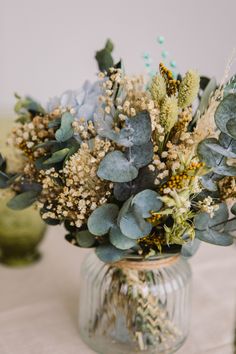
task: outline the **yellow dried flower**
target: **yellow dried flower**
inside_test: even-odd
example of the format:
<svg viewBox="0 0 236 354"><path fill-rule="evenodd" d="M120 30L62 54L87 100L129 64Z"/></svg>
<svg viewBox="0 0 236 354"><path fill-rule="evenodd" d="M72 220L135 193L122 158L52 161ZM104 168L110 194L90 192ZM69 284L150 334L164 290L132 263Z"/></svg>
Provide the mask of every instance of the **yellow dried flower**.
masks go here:
<svg viewBox="0 0 236 354"><path fill-rule="evenodd" d="M197 72L193 70L189 70L184 77L181 83L180 84L178 98L178 104L180 108L185 108L192 104L198 93L199 87L200 78Z"/></svg>
<svg viewBox="0 0 236 354"><path fill-rule="evenodd" d="M151 91L152 98L157 105L160 105L161 101L163 100L167 93L166 90L166 85L165 80L162 76L156 75L153 79L150 88L150 93Z"/></svg>
<svg viewBox="0 0 236 354"><path fill-rule="evenodd" d="M161 105L160 114L160 123L167 133L168 132L172 129L176 122L178 117L178 102L176 97L175 96L171 96L171 97L166 96Z"/></svg>

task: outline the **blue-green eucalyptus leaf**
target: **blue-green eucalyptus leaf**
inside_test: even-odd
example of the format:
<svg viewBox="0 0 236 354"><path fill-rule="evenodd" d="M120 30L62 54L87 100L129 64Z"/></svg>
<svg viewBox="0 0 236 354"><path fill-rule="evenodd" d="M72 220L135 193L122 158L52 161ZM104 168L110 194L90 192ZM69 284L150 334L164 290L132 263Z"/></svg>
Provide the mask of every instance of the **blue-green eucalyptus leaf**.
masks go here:
<svg viewBox="0 0 236 354"><path fill-rule="evenodd" d="M202 212L196 215L194 219L195 228L198 230L208 230L208 228L216 228L221 223L220 228L224 227L223 226L223 223L227 221L229 216L229 214L227 206L225 203L220 203L222 204L219 204L218 208L214 213L213 217L212 217L206 212Z"/></svg>
<svg viewBox="0 0 236 354"><path fill-rule="evenodd" d="M152 161L153 157L153 145L151 141L141 145L134 145L127 149L125 153L125 155L129 161L130 160L138 169L145 166L146 166Z"/></svg>
<svg viewBox="0 0 236 354"><path fill-rule="evenodd" d="M122 233L119 227L117 226L110 228L109 239L112 245L119 249L123 250L127 250L135 246L136 245L136 241L129 238L122 234Z"/></svg>
<svg viewBox="0 0 236 354"><path fill-rule="evenodd" d="M139 211L143 218L147 218L151 216L150 211L159 211L161 208L163 204L159 197L161 196L156 192L152 190L147 189L135 195L132 201L132 205L133 205L136 211Z"/></svg>
<svg viewBox="0 0 236 354"><path fill-rule="evenodd" d="M223 132L227 134L231 134L230 133L227 128L227 124L230 119L235 119L236 121L236 94L230 94L223 98L223 99L218 106L215 113L215 120L217 127L221 130L219 131Z"/></svg>
<svg viewBox="0 0 236 354"><path fill-rule="evenodd" d="M225 176L236 176L236 168L235 166L231 166L222 164L222 165L215 167L214 170L215 173Z"/></svg>
<svg viewBox="0 0 236 354"><path fill-rule="evenodd" d="M216 245L223 246L227 246L232 245L233 241L233 237L229 234L226 232L220 232L216 230L212 229L209 228L207 231L196 231L196 236L199 240Z"/></svg>
<svg viewBox="0 0 236 354"><path fill-rule="evenodd" d="M62 142L64 142L68 140L73 136L74 132L72 125L74 118L69 112L65 112L62 116L61 120L61 124L60 128L56 131L55 136L57 141Z"/></svg>
<svg viewBox="0 0 236 354"><path fill-rule="evenodd" d="M125 123L126 127L121 130L121 134L128 131L132 144L137 145L142 145L150 141L152 131L151 126L151 120L148 112L144 111L139 113L134 117L131 117L126 119Z"/></svg>
<svg viewBox="0 0 236 354"><path fill-rule="evenodd" d="M236 215L236 202L231 208L231 213L235 215Z"/></svg>
<svg viewBox="0 0 236 354"><path fill-rule="evenodd" d="M217 87L217 82L215 78L213 76L209 82L206 87L201 97L201 100L197 110L197 114L198 112L199 116L201 116L207 108L209 104L209 100L212 95L216 89Z"/></svg>
<svg viewBox="0 0 236 354"><path fill-rule="evenodd" d="M224 161L227 159L222 159L222 155L221 154L217 152L212 150L209 146L211 144L218 144L218 140L214 138L208 138L199 143L198 146L197 151L201 161L203 161L206 163L207 167L215 167L222 163L222 161Z"/></svg>
<svg viewBox="0 0 236 354"><path fill-rule="evenodd" d="M91 215L89 216L87 226L88 224L88 229L93 235L100 236L104 235L108 233L111 227L112 227L116 224L116 220L119 212L119 208L117 205L113 204L104 204L93 211Z"/></svg>
<svg viewBox="0 0 236 354"><path fill-rule="evenodd" d="M15 210L19 210L24 209L30 206L36 201L39 194L39 192L37 191L28 191L23 193L22 193L15 196L11 199L9 201L7 204L8 207Z"/></svg>
<svg viewBox="0 0 236 354"><path fill-rule="evenodd" d="M115 151L108 153L101 162L98 169L97 174L100 178L114 182L127 182L131 181L137 177L138 173L138 171L136 167L132 165L132 163L128 161L122 152L118 151Z"/></svg>
<svg viewBox="0 0 236 354"><path fill-rule="evenodd" d="M236 111L235 113L235 117L231 119L230 118L226 124L226 128L229 135L235 139L236 139Z"/></svg>
<svg viewBox="0 0 236 354"><path fill-rule="evenodd" d="M9 177L5 172L1 171L0 172L0 188L3 189L9 187L8 181L9 183Z"/></svg>
<svg viewBox="0 0 236 354"><path fill-rule="evenodd" d="M131 197L124 202L119 212L117 220L117 223L119 226L121 218L131 210L131 205L133 197L132 195Z"/></svg>
<svg viewBox="0 0 236 354"><path fill-rule="evenodd" d="M118 249L117 248L110 244L102 244L97 247L95 252L99 259L105 263L111 263L119 261L125 257L127 251Z"/></svg>
<svg viewBox="0 0 236 354"><path fill-rule="evenodd" d="M89 248L93 246L94 246L95 242L96 242L95 235L91 234L88 230L82 230L84 231L80 231L76 232L75 236L78 244L80 247Z"/></svg>
<svg viewBox="0 0 236 354"><path fill-rule="evenodd" d="M229 220L225 223L224 227L224 231L228 232L232 232L236 230L236 218L234 218Z"/></svg>
<svg viewBox="0 0 236 354"><path fill-rule="evenodd" d="M211 172L210 172L200 178L202 186L208 190L214 192L218 190L218 187L215 178L215 174Z"/></svg>
<svg viewBox="0 0 236 354"><path fill-rule="evenodd" d="M236 158L236 153L235 153L231 151L230 152L230 148L226 149L219 144L215 143L209 143L205 145L207 145L207 147L208 147L212 150L228 158Z"/></svg>
<svg viewBox="0 0 236 354"><path fill-rule="evenodd" d="M199 239L195 238L196 239L190 240L182 246L181 251L181 255L184 257L192 257L197 251L200 245L201 241Z"/></svg>
<svg viewBox="0 0 236 354"><path fill-rule="evenodd" d="M145 221L141 217L138 221L137 216L134 212L130 211L121 217L120 222L120 228L122 233L127 237L133 239L137 239L141 237L143 237L147 235L151 232L152 226L151 224Z"/></svg>
<svg viewBox="0 0 236 354"><path fill-rule="evenodd" d="M52 154L52 156L42 163L45 165L48 165L60 162L64 160L68 154L70 150L69 148L65 148L61 150L59 150L57 151Z"/></svg>
<svg viewBox="0 0 236 354"><path fill-rule="evenodd" d="M114 186L114 195L116 199L120 201L124 201L128 199L131 195L135 195L143 190L148 189L152 189L156 188L154 183L157 173L157 171L150 171L148 167L144 167L144 168L139 169L139 172L137 178L130 182L119 183L115 183Z"/></svg>
<svg viewBox="0 0 236 354"><path fill-rule="evenodd" d="M234 75L228 82L225 86L224 89L224 97L230 94L235 94L236 92L236 75Z"/></svg>

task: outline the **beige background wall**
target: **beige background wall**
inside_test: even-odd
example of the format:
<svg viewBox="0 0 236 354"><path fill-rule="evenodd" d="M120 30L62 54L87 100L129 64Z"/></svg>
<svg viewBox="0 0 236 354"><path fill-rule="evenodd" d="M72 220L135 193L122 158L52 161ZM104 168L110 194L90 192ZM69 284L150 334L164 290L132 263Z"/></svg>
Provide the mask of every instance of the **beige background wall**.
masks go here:
<svg viewBox="0 0 236 354"><path fill-rule="evenodd" d="M44 102L48 97L60 93L67 88L78 88L85 78L93 78L97 68L93 59L95 49L100 48L108 36L112 38L116 45L116 57L122 56L125 60L127 71L134 72L142 71L144 67L141 55L143 51L150 51L156 63L160 60L160 47L156 42L156 37L161 34L166 37L166 48L170 53L170 57L177 61L179 69L183 71L190 67L197 68L202 74L215 75L220 78L232 49L236 45L235 28L236 0L175 0L170 1L150 0L34 0L0 0L0 111L10 111L14 101L13 94L14 90L23 94L30 93Z"/></svg>

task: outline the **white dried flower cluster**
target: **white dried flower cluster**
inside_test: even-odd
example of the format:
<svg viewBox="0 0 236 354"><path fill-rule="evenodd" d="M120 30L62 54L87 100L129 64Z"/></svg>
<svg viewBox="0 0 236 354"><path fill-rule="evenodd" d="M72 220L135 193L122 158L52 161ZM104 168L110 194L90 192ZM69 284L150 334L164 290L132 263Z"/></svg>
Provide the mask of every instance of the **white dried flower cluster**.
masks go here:
<svg viewBox="0 0 236 354"><path fill-rule="evenodd" d="M199 209L203 212L206 212L210 215L211 219L214 215L215 211L219 209L219 204L214 204L212 197L208 196L203 201L199 201L198 204Z"/></svg>
<svg viewBox="0 0 236 354"><path fill-rule="evenodd" d="M92 121L90 121L86 122L84 118L81 118L79 121L75 120L72 124L72 126L74 130L75 135L78 134L82 140L88 140L95 137L97 134L96 130Z"/></svg>
<svg viewBox="0 0 236 354"><path fill-rule="evenodd" d="M94 145L92 151L86 142L82 142L80 149L67 161L63 170L58 173L53 169L45 171L41 171L43 175L42 184L44 192L51 191L55 188L55 179L62 176L65 182L65 184L60 192L57 196L57 200L55 205L53 204L53 200L49 200L47 210L43 215L44 219L50 218L62 220L68 218L71 222L71 224L79 228L86 222L88 217L94 209L107 202L112 192L113 184L109 182L100 179L97 175L97 170L100 162L108 151L113 150L111 143L106 140L101 140L98 136L94 140Z"/></svg>
<svg viewBox="0 0 236 354"><path fill-rule="evenodd" d="M55 133L54 129L48 127L49 122L57 118L58 117L56 113L51 113L50 115L42 116L35 116L30 122L26 123L19 123L21 122L16 123L13 129L10 137L8 140L8 144L16 147L23 151L26 156L30 156L34 158L41 156L43 151L41 149L33 150L35 146L46 141L54 139Z"/></svg>

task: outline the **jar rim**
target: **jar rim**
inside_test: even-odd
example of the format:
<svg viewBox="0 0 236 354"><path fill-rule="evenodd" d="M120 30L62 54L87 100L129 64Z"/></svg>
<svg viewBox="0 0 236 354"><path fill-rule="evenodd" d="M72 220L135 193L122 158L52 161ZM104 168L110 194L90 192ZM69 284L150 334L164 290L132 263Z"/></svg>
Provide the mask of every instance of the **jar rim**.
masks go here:
<svg viewBox="0 0 236 354"><path fill-rule="evenodd" d="M126 258L117 262L112 263L112 265L119 268L123 268L139 270L147 270L160 268L169 266L177 262L180 257L180 253L175 253L177 254L165 254L151 259L135 258Z"/></svg>

